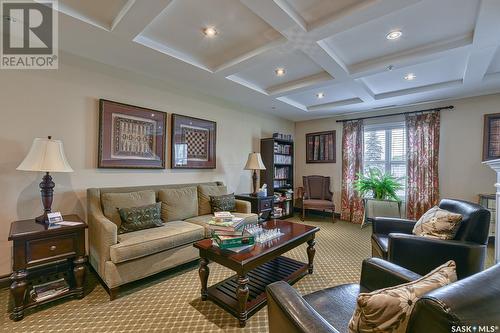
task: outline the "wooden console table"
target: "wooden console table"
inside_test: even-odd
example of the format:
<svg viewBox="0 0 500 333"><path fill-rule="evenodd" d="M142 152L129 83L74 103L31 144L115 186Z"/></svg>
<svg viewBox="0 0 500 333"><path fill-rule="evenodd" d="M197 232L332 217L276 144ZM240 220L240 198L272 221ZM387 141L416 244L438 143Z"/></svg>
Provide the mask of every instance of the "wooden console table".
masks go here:
<svg viewBox="0 0 500 333"><path fill-rule="evenodd" d="M239 253L224 250L212 245L212 239L207 239L194 243L194 247L199 249L200 257L199 275L201 282L201 296L202 300L210 299L233 315L238 318L240 327L244 327L248 317L255 313L266 304L267 298L265 289L268 284L282 280L292 284L307 274L313 274L313 261L315 253L315 235L319 228L302 224L278 220L272 220L262 223L263 227L267 229L279 228L284 235L271 241L267 244L257 244L249 250ZM207 286L209 273L208 261L213 261L234 271L235 275L209 287ZM303 263L281 255L306 242L308 245L307 249L308 263Z"/></svg>
<svg viewBox="0 0 500 333"><path fill-rule="evenodd" d="M82 222L74 226L62 226L50 227L44 224L37 223L34 219L12 222L8 239L13 242L13 272L11 276L12 283L10 289L14 302L13 312L11 318L16 321L21 320L24 316L24 310L33 307L66 297L73 296L80 298L84 296L83 290L86 273L85 229L87 225L76 215L63 216L65 221ZM35 279L50 280L50 276L54 274L53 270L59 271L60 266L66 274L65 279L69 285L70 289L49 299L38 301L33 300L29 294Z"/></svg>

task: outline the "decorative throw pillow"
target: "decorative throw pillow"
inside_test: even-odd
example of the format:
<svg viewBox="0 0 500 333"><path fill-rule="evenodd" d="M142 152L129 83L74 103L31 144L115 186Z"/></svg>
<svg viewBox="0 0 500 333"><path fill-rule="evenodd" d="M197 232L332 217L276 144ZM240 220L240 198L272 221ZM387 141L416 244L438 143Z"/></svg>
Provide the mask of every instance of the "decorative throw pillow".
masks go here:
<svg viewBox="0 0 500 333"><path fill-rule="evenodd" d="M198 215L204 215L211 214L210 196L215 196L227 194L227 186L207 185L198 185L198 205L199 203Z"/></svg>
<svg viewBox="0 0 500 333"><path fill-rule="evenodd" d="M210 196L210 200L211 208L212 213L217 212L225 211L232 212L236 210L236 205L234 192L230 194L215 196Z"/></svg>
<svg viewBox="0 0 500 333"><path fill-rule="evenodd" d="M454 239L462 220L462 215L460 214L453 213L435 206L426 212L418 221L415 225L413 230L413 234L421 236L446 240Z"/></svg>
<svg viewBox="0 0 500 333"><path fill-rule="evenodd" d="M410 315L417 300L427 293L456 281L456 266L454 261L449 261L417 280L397 286L374 291L369 293L360 293L357 300L357 306L354 314L349 323L349 333L366 333L370 332L385 333L405 333Z"/></svg>
<svg viewBox="0 0 500 333"><path fill-rule="evenodd" d="M150 228L163 226L163 223L161 219L161 202L150 205L130 208L120 208L119 212L122 222L118 230L118 233L121 234Z"/></svg>
<svg viewBox="0 0 500 333"><path fill-rule="evenodd" d="M174 188L164 189L160 190L158 194L159 199L162 203L162 219L166 222L178 220L182 220L193 217L198 216L198 201L197 186L192 186L190 187Z"/></svg>
<svg viewBox="0 0 500 333"><path fill-rule="evenodd" d="M101 196L101 201L103 208L103 212L105 216L119 227L121 223L121 220L119 212L119 208L129 208L142 206L147 205L151 205L156 202L155 193L153 190L143 190L145 191L140 191L125 193L103 193Z"/></svg>

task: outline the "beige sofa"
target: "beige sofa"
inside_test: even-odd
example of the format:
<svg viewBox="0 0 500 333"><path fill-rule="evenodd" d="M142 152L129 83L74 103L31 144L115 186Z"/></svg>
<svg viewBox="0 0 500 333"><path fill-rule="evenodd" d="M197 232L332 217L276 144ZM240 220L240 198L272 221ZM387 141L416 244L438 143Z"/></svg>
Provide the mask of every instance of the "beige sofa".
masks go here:
<svg viewBox="0 0 500 333"><path fill-rule="evenodd" d="M196 241L209 237L208 222L212 216L209 211L207 189L215 189L222 192L225 188L221 182L209 183L107 188L92 188L87 190L90 262L106 286L110 294L110 299L114 299L117 295L120 286L131 282L197 259L199 252L191 245ZM115 197L122 193L127 193L127 200L134 199L135 192L150 195L149 200L160 201L158 197L166 193L178 192L170 189L179 189L188 194L190 201L183 197L168 208L168 217L184 215L182 219L172 221L164 217L166 204L162 200L162 218L169 221L160 227L142 230L118 235L119 222L112 214L117 210L109 200L110 196ZM257 223L257 214L250 214L250 202L236 200L236 211L234 215L246 218L248 223ZM137 206L148 203L139 202L143 199L139 196L137 200ZM197 204L193 211L187 207ZM191 195L195 186L195 196Z"/></svg>

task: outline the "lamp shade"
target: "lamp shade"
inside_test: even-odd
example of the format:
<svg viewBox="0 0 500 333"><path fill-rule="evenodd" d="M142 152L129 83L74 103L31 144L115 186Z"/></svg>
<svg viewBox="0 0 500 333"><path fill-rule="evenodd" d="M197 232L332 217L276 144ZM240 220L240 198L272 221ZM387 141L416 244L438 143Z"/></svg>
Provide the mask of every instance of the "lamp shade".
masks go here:
<svg viewBox="0 0 500 333"><path fill-rule="evenodd" d="M59 140L55 140L48 138L35 138L27 155L20 165L19 165L16 170L27 171L59 172L73 172L73 171L66 158L63 147L63 143Z"/></svg>
<svg viewBox="0 0 500 333"><path fill-rule="evenodd" d="M248 155L248 159L246 164L244 168L246 170L265 170L266 168L262 160L260 153L251 153Z"/></svg>

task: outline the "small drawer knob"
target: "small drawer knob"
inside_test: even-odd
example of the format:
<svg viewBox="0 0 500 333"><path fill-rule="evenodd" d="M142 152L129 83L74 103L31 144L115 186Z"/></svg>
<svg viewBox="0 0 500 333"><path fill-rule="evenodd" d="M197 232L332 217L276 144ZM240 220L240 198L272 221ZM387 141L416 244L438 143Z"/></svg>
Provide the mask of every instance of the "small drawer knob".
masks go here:
<svg viewBox="0 0 500 333"><path fill-rule="evenodd" d="M50 246L49 250L50 248L50 251L52 251L56 250L56 246L55 245L51 245L53 246Z"/></svg>

